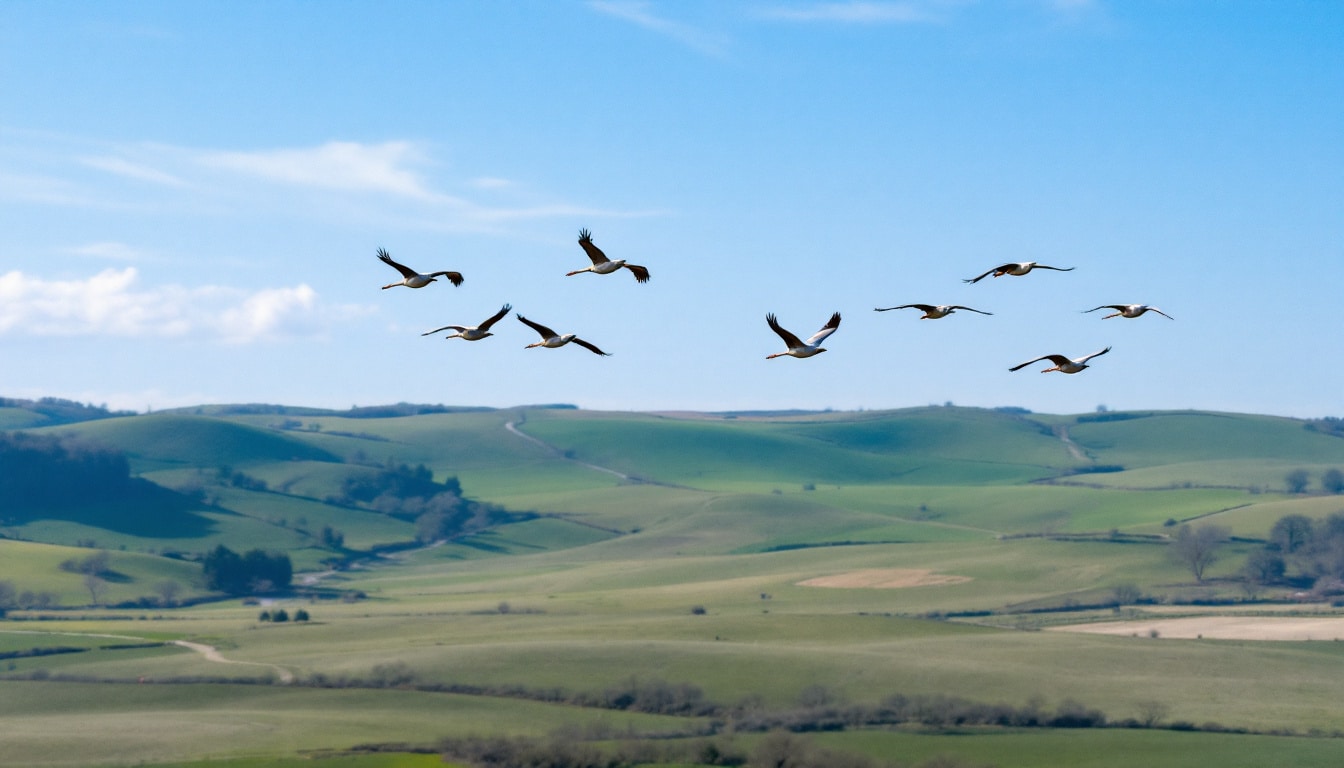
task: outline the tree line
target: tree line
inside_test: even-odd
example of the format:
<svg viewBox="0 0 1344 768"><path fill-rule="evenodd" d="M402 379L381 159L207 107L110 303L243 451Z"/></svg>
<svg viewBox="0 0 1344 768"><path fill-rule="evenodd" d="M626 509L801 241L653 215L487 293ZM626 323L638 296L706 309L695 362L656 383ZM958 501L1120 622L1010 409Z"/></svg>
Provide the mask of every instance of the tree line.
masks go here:
<svg viewBox="0 0 1344 768"><path fill-rule="evenodd" d="M422 464L414 466L390 463L375 472L349 477L343 482L341 494L326 501L347 506L364 506L384 514L415 523L417 541L428 543L506 523L529 519L535 515L524 513L511 513L500 506L465 498L457 477L449 477L441 482L434 481L432 470Z"/></svg>
<svg viewBox="0 0 1344 768"><path fill-rule="evenodd" d="M1344 494L1344 470L1337 468L1330 468L1322 472L1319 479L1319 486L1322 492L1332 494ZM1287 491L1296 494L1306 493L1310 487L1311 475L1306 469L1299 468L1287 472L1284 478Z"/></svg>
<svg viewBox="0 0 1344 768"><path fill-rule="evenodd" d="M120 453L74 439L18 432L2 432L0 436L0 465L5 468L0 474L0 505L7 509L60 506L98 501L125 491L133 484L127 459Z"/></svg>
<svg viewBox="0 0 1344 768"><path fill-rule="evenodd" d="M292 580L293 570L290 558L284 553L272 553L259 549L253 549L241 555L221 544L202 558L202 566L207 588L233 595L280 592L288 589Z"/></svg>
<svg viewBox="0 0 1344 768"><path fill-rule="evenodd" d="M1321 594L1344 594L1344 512L1336 512L1319 521L1300 514L1291 514L1281 518L1275 522L1264 545L1250 553L1242 574L1252 583L1266 585L1280 583L1310 585Z"/></svg>

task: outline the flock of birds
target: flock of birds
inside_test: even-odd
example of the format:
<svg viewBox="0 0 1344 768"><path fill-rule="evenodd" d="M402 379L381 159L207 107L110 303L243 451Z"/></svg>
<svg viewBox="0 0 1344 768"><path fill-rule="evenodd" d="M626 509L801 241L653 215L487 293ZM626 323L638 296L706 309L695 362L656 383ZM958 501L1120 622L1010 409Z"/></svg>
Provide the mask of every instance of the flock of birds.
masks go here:
<svg viewBox="0 0 1344 768"><path fill-rule="evenodd" d="M786 350L768 355L766 360L780 357L809 358L827 350L820 345L840 327L841 315L835 311L823 327L804 341L780 325L773 313L766 314L767 325L785 342ZM646 267L608 258L593 242L590 231L581 228L577 240L592 264L565 274L571 276L587 272L605 276L627 268L639 283L649 282L650 274ZM420 273L393 260L387 250L379 248L376 257L401 273L403 280L381 286L385 289L397 287L422 288L443 277L457 287L465 281L461 273L453 271ZM605 357L610 354L572 333L559 334L550 328L517 314L516 318L539 334L542 339L525 347L557 348L573 343ZM448 330L455 331L444 338L478 341L493 335L491 327L509 314L513 307L506 303L493 315L475 326L447 325L422 333L426 336ZM1047 361L1054 363L1053 367L1042 369L1042 373L1057 371L1068 374L1078 373L1089 367L1089 361L1111 351L1108 347L1074 359L1060 354L1044 355L1011 367L1009 371L1016 371L1038 362ZM1035 270L1073 271L1074 267L1056 267L1033 262L1012 262L1002 264L963 282L973 284L987 277L1024 276ZM988 315L992 313L961 305L905 304L874 309L879 312L904 309L916 309L923 313L920 319L936 320L962 310ZM1175 319L1156 307L1144 304L1106 304L1084 311L1115 310L1103 319L1116 317L1137 318L1151 311L1169 319Z"/></svg>

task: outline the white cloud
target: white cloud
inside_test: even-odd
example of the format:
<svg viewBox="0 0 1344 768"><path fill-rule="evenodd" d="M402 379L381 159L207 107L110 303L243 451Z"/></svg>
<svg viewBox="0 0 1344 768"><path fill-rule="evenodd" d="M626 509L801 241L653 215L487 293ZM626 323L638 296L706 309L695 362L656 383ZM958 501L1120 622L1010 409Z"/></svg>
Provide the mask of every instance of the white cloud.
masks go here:
<svg viewBox="0 0 1344 768"><path fill-rule="evenodd" d="M145 252L127 244L118 242L105 241L85 244L64 249L68 253L75 255L118 261L144 261L147 257Z"/></svg>
<svg viewBox="0 0 1344 768"><path fill-rule="evenodd" d="M935 21L936 17L919 4L911 2L884 2L877 0L851 0L847 2L818 2L776 7L765 10L761 13L768 18L790 21L810 22L815 21L849 23L911 23Z"/></svg>
<svg viewBox="0 0 1344 768"><path fill-rule="evenodd" d="M322 306L315 291L306 285L249 292L218 286L185 287L173 285L139 288L136 268L107 269L83 280L47 280L16 271L0 275L0 334L16 333L38 336L91 336L201 338L235 344L288 338L321 336L335 323L373 311L357 306Z"/></svg>
<svg viewBox="0 0 1344 768"><path fill-rule="evenodd" d="M0 199L47 205L130 211L143 214L240 215L259 210L289 216L333 217L446 231L489 229L505 221L575 216L625 216L649 214L574 203L537 190L526 181L485 174L446 178L428 146L415 141L393 140L377 143L334 141L307 147L283 147L245 151L184 147L151 142L108 144L66 137L22 136L26 143L12 154L32 169L0 171ZM466 189L461 197L442 190ZM85 254L113 257L110 250Z"/></svg>
<svg viewBox="0 0 1344 768"><path fill-rule="evenodd" d="M412 143L401 141L370 145L353 142L333 141L313 148L264 150L252 152L208 152L199 154L196 159L200 164L294 185L331 189L382 192L425 200L444 199L441 195L432 192L409 166L424 162L423 153Z"/></svg>
<svg viewBox="0 0 1344 768"><path fill-rule="evenodd" d="M111 201L103 201L74 182L52 175L0 173L0 199L50 205L71 206L106 207L111 206Z"/></svg>
<svg viewBox="0 0 1344 768"><path fill-rule="evenodd" d="M121 157L86 157L79 159L84 165L118 175L138 180L169 186L184 186L185 182L172 174L141 164L132 162Z"/></svg>
<svg viewBox="0 0 1344 768"><path fill-rule="evenodd" d="M639 26L667 37L709 55L720 56L725 53L727 42L724 37L690 25L666 19L652 13L650 3L639 0L589 0L588 6L597 11L635 24Z"/></svg>

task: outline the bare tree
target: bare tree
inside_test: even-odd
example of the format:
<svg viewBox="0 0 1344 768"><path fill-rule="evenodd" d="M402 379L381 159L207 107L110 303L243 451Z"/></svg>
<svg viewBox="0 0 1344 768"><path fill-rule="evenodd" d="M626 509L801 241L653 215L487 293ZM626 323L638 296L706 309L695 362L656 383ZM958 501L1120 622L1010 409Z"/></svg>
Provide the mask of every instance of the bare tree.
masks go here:
<svg viewBox="0 0 1344 768"><path fill-rule="evenodd" d="M159 597L160 604L166 607L170 607L176 604L178 596L181 590L181 586L178 582L171 580L163 580L155 584L155 590Z"/></svg>
<svg viewBox="0 0 1344 768"><path fill-rule="evenodd" d="M1152 728L1156 727L1160 722L1168 716L1170 708L1166 703L1156 700L1145 700L1137 704L1139 715L1138 719L1145 727Z"/></svg>
<svg viewBox="0 0 1344 768"><path fill-rule="evenodd" d="M1280 551L1286 556L1296 554L1312 541L1314 533L1312 519L1304 515L1298 514L1291 514L1280 518L1272 526L1269 537L1270 543L1277 546Z"/></svg>
<svg viewBox="0 0 1344 768"><path fill-rule="evenodd" d="M1202 582L1205 571L1216 559L1218 547L1230 537L1230 530L1224 526L1210 525L1193 528L1187 524L1179 528L1172 542L1172 554L1182 563L1191 570L1197 581Z"/></svg>
<svg viewBox="0 0 1344 768"><path fill-rule="evenodd" d="M104 594L107 584L107 582L95 573L86 573L83 579L83 583L86 589L90 592L92 604L96 606L100 603L100 597Z"/></svg>
<svg viewBox="0 0 1344 768"><path fill-rule="evenodd" d="M1137 603L1142 597L1142 593L1139 587L1133 583L1123 583L1116 586L1112 589L1112 597L1117 607Z"/></svg>

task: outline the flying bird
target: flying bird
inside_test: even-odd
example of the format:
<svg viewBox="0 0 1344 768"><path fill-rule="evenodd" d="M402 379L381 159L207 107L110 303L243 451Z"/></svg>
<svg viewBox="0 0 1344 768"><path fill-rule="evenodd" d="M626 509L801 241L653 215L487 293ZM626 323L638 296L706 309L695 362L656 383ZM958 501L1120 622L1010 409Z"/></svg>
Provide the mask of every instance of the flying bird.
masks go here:
<svg viewBox="0 0 1344 768"><path fill-rule="evenodd" d="M443 276L455 286L460 286L465 278L457 271L439 271L426 274L421 274L393 260L388 252L381 248L376 252L379 259L397 270L404 276L402 281L382 286L383 289L401 286L412 288L420 288L436 281L436 277Z"/></svg>
<svg viewBox="0 0 1344 768"><path fill-rule="evenodd" d="M557 334L551 329L545 326L527 319L519 314L515 316L518 320L532 328L539 333L543 340L526 346L525 348L541 347L552 348L560 347L572 342L590 350L599 355L607 356L611 354L604 352L594 345L579 338L574 334L567 334L561 335Z"/></svg>
<svg viewBox="0 0 1344 768"><path fill-rule="evenodd" d="M1006 263L992 269L972 279L964 279L963 282L970 283L975 283L990 275L997 277L1005 275L1018 276L1026 275L1034 269L1047 269L1059 271L1071 271L1075 268L1062 268L1044 265L1036 262L1016 262L1014 263Z"/></svg>
<svg viewBox="0 0 1344 768"><path fill-rule="evenodd" d="M609 274L615 272L624 267L632 272L639 283L646 283L650 278L649 272L645 267L632 264L627 264L625 260L611 260L592 242L591 235L587 229L580 229L578 241L592 262L592 266L566 273L566 276L571 276L584 272L591 272L599 274Z"/></svg>
<svg viewBox="0 0 1344 768"><path fill-rule="evenodd" d="M505 304L497 313L475 327L468 327L457 325L448 325L423 333L422 337L445 330L451 329L457 332L447 335L444 339L461 338L467 341L473 341L480 340L493 335L489 330L493 324L504 317L512 309L510 304Z"/></svg>
<svg viewBox="0 0 1344 768"><path fill-rule="evenodd" d="M1170 319L1175 319L1155 307L1142 304L1114 304L1112 305L1103 305L1090 310L1086 310L1085 313L1107 308L1117 310L1116 312L1105 316L1103 319L1119 316L1127 318L1136 318L1150 311L1154 312Z"/></svg>
<svg viewBox="0 0 1344 768"><path fill-rule="evenodd" d="M779 325L773 313L767 314L766 319L771 329L778 334L788 347L787 351L768 355L766 359L771 359L787 355L797 358L807 358L827 350L819 346L824 340L837 330L840 323L841 317L839 312L835 312L824 326L804 342L792 333Z"/></svg>
<svg viewBox="0 0 1344 768"><path fill-rule="evenodd" d="M991 313L960 305L939 305L917 304L909 304L886 308L874 308L880 312L908 308L915 308L920 310L924 313L920 319L938 319L953 313L957 310L962 309L987 315L993 315Z"/></svg>
<svg viewBox="0 0 1344 768"><path fill-rule="evenodd" d="M1016 371L1033 363L1046 360L1052 361L1056 365L1051 368L1043 369L1041 373L1056 371L1068 374L1075 374L1089 367L1087 361L1111 351L1109 346L1101 350L1076 359L1071 359L1061 355L1047 355L1030 360L1009 369L1011 371Z"/></svg>

